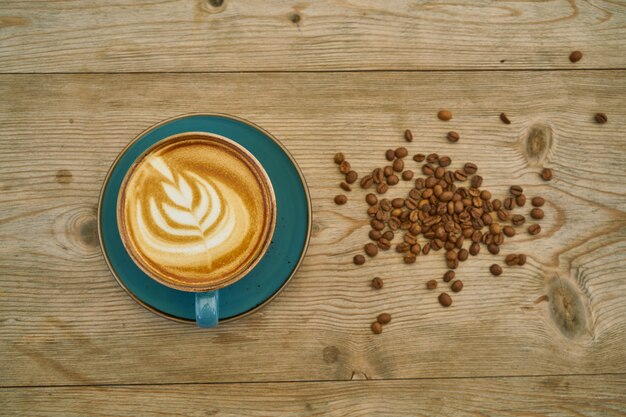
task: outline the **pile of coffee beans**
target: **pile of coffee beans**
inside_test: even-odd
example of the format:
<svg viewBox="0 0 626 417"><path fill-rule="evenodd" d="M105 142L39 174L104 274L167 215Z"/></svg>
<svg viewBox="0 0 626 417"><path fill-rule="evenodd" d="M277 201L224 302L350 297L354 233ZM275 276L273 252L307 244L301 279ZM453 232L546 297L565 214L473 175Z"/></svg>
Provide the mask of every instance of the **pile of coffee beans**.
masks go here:
<svg viewBox="0 0 626 417"><path fill-rule="evenodd" d="M524 229L532 236L541 232L541 225L527 220L527 215L534 221L544 218L543 206L545 201L541 196L533 196L530 201L533 207L527 214L513 213L526 207L527 199L522 186L512 185L503 199L493 198L492 192L482 187L483 179L476 164L469 162L453 168L451 157L434 153L428 155L417 153L406 163L409 152L404 146L386 151L384 156L388 163L361 177L351 169L350 164L342 153L337 153L333 159L346 179L339 186L344 190L349 190L351 185L360 177L359 187L368 191L365 197L371 229L368 234L370 241L363 246L363 254L354 255L353 262L357 265L362 265L382 251L395 250L405 264L414 264L419 257L440 251L448 269L443 275L443 282L449 283L451 291L456 293L463 289L463 282L455 278L455 271L461 264L485 249L492 255L498 255L507 238L511 238ZM383 196L401 180L414 182L407 196L392 198ZM504 260L508 267L524 265L527 260L525 254L508 254ZM453 299L447 292L441 292L438 298L440 304L445 307L452 305ZM494 263L488 270L496 277L503 273L503 267ZM372 288L379 289L383 288L383 281L379 276L372 280ZM545 167L540 176L548 182L552 178L552 171ZM381 333L383 323L380 318L372 326L372 332ZM441 120L449 120L453 116L447 110L437 114ZM430 280L426 284L427 289L434 290L439 286L436 280ZM336 204L345 204L347 197L342 194L335 197ZM450 132L447 139L454 143L460 137L456 132ZM407 142L413 142L413 134L407 129L403 135ZM422 175L417 177L415 171L407 167L414 164Z"/></svg>

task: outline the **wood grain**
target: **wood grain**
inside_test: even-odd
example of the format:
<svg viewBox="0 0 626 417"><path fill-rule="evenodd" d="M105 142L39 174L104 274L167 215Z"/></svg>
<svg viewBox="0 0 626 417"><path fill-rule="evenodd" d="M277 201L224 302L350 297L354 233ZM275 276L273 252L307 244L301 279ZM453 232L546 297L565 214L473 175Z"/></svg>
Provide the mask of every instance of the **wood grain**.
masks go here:
<svg viewBox="0 0 626 417"><path fill-rule="evenodd" d="M345 417L369 415L382 416L428 416L509 417L532 416L610 417L626 415L626 375L597 375L593 376L559 376L527 378L449 379L389 381L350 381L340 382L171 385L6 389L0 390L0 403L5 404L0 414L8 416L20 415L53 417L110 415L135 417L139 409L142 416L277 416L338 416Z"/></svg>
<svg viewBox="0 0 626 417"><path fill-rule="evenodd" d="M526 69L583 68L626 68L626 4L620 0L483 1L470 3L447 1L360 0L291 1L281 0L143 0L102 0L86 2L71 0L28 2L17 0L0 1L0 59L2 72L164 72L377 70ZM572 50L583 50L584 58L576 64L569 63L568 56Z"/></svg>
<svg viewBox="0 0 626 417"><path fill-rule="evenodd" d="M0 385L5 386L64 384L226 382L351 379L355 375L371 379L565 374L626 373L626 199L624 194L626 145L626 71L530 72L222 74L0 75L0 195ZM216 111L237 114L260 124L281 139L298 160L310 185L314 212L313 239L302 269L283 293L261 312L209 332L158 318L134 303L115 283L102 258L95 235L95 211L99 190L111 162L132 136L165 117L191 111ZM366 241L368 229L362 190L352 191L348 205L338 207L332 203L340 178L331 156L341 149L360 173L384 163L384 149L404 145L401 132L412 127L416 137L409 150L451 155L455 165L471 160L479 165L485 186L501 197L512 182L523 186L529 196L542 195L548 200L542 233L534 238L520 232L498 257L484 253L463 264L458 273L466 285L449 309L443 309L424 283L446 271L439 253L419 258L417 265L405 266L395 252L388 252L358 268L350 262ZM511 252L528 253L529 260L525 267L507 269L499 279L488 275L488 266ZM394 317L381 336L371 335L368 324L383 310ZM543 166L554 168L555 180L545 184L537 174ZM374 275L384 276L387 286L377 293L368 286ZM441 107L452 110L454 118L445 124L434 117ZM444 134L453 128L462 135L458 144L448 144ZM606 111L610 122L601 126L592 121L596 111ZM504 110L513 122L504 126L497 116ZM389 193L400 195L408 183Z"/></svg>

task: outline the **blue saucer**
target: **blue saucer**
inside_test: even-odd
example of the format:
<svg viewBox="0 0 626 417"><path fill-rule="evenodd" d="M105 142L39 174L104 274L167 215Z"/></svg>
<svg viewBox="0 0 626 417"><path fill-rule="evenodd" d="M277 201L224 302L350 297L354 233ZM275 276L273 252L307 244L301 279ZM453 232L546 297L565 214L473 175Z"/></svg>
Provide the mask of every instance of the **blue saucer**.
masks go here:
<svg viewBox="0 0 626 417"><path fill-rule="evenodd" d="M269 249L255 268L239 281L221 290L219 304L220 322L234 319L252 312L268 302L281 291L299 267L309 242L311 226L311 204L305 181L296 163L284 147L267 132L247 121L231 116L219 114L194 114L177 117L160 123L143 132L122 151L112 166L106 178L101 192L98 213L99 237L104 256L113 275L130 296L142 305L155 313L174 320L193 323L195 319L195 304L194 293L179 291L157 283L137 267L125 250L118 230L116 210L118 193L125 174L135 160L148 148L155 143L174 134L193 131L219 134L237 142L253 154L262 165L270 178L275 194L277 206L276 228Z"/></svg>

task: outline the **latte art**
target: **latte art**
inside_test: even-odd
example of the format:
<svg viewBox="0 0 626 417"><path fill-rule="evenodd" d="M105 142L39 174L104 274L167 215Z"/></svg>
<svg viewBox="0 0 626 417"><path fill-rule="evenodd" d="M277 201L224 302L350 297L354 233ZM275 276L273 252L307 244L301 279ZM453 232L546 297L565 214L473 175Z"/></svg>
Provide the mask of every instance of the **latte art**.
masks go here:
<svg viewBox="0 0 626 417"><path fill-rule="evenodd" d="M176 288L193 286L201 290L218 287L248 267L267 246L267 238L272 232L275 219L271 184L262 180L264 173L252 156L244 154L223 138L187 138L168 142L151 151L139 161L125 181L118 211L120 226L126 248L140 268L154 278Z"/></svg>

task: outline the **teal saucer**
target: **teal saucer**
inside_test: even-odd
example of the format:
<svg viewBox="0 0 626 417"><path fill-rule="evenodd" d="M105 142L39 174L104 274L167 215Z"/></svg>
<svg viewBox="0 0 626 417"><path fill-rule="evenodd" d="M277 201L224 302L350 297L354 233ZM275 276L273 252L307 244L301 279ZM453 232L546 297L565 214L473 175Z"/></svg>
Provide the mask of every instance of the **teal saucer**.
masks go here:
<svg viewBox="0 0 626 417"><path fill-rule="evenodd" d="M239 118L222 114L194 114L181 116L161 122L140 134L122 151L113 164L104 182L101 193L98 210L99 237L104 256L112 273L120 285L134 299L146 308L160 315L173 320L191 323L195 322L195 294L173 289L156 282L137 267L125 250L117 226L116 208L119 189L127 171L136 159L153 144L172 135L192 131L219 134L237 142L253 154L265 169L274 187L277 207L276 227L269 249L255 268L239 281L220 290L219 309L221 322L239 318L256 310L271 301L285 286L299 267L309 242L311 226L311 204L305 180L297 164L285 148L270 134L254 124Z"/></svg>

